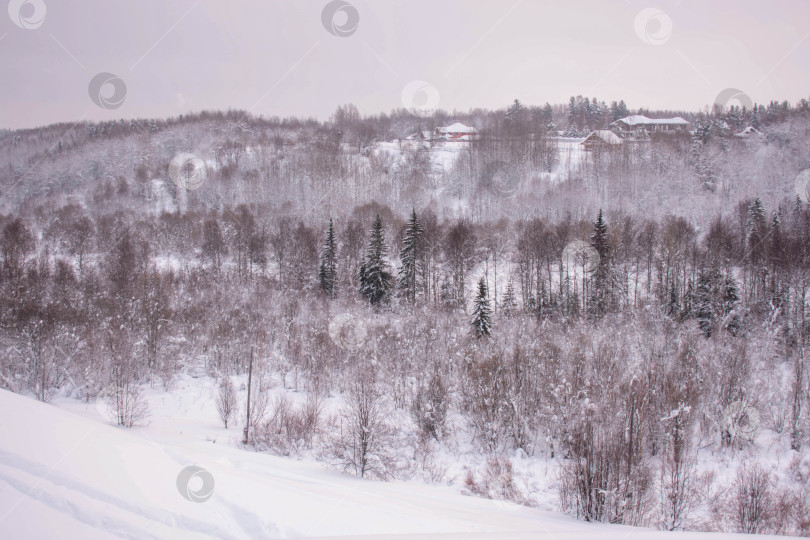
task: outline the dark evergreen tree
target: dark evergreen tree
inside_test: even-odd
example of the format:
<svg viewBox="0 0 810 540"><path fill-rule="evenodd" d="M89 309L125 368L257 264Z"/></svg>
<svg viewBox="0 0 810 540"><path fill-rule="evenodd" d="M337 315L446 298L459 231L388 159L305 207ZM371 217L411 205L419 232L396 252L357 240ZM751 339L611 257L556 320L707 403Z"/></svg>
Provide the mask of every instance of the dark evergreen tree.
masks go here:
<svg viewBox="0 0 810 540"><path fill-rule="evenodd" d="M221 260L225 245L222 235L221 229L216 219L205 220L203 232L203 237L202 254L204 259L210 259L212 268L219 271L221 267Z"/></svg>
<svg viewBox="0 0 810 540"><path fill-rule="evenodd" d="M478 292L474 302L474 307L473 318L471 322L475 334L478 339L491 335L491 315L486 282L484 276L479 280Z"/></svg>
<svg viewBox="0 0 810 540"><path fill-rule="evenodd" d="M746 240L747 254L749 259L752 264L757 265L763 262L767 246L768 226L765 215L765 209L760 199L756 198L749 207L746 225Z"/></svg>
<svg viewBox="0 0 810 540"><path fill-rule="evenodd" d="M416 300L416 295L419 288L419 280L424 271L423 229L413 209L412 214L407 226L403 242L403 247L400 252L401 265L399 271L398 287L400 296L413 304Z"/></svg>
<svg viewBox="0 0 810 540"><path fill-rule="evenodd" d="M740 325L739 317L733 314L739 299L737 285L732 276L724 276L716 269L701 271L694 294L694 314L701 329L707 337L711 337L716 327L721 323L733 336L739 331Z"/></svg>
<svg viewBox="0 0 810 540"><path fill-rule="evenodd" d="M547 127L548 125L553 123L553 110L550 104L546 103L542 109L540 113L539 122L541 126Z"/></svg>
<svg viewBox="0 0 810 540"><path fill-rule="evenodd" d="M385 242L383 224L378 214L372 226L366 258L360 268L360 293L367 298L371 305L377 306L388 301L390 297L393 276L389 270L389 266L386 260L387 256L387 246Z"/></svg>
<svg viewBox="0 0 810 540"><path fill-rule="evenodd" d="M755 128L759 128L761 123L760 110L758 105L754 103L750 116L750 125Z"/></svg>
<svg viewBox="0 0 810 540"><path fill-rule="evenodd" d="M511 317L515 314L516 310L516 302L513 284L512 280L510 279L507 286L507 290L504 296L502 303L502 313L507 317Z"/></svg>
<svg viewBox="0 0 810 540"><path fill-rule="evenodd" d="M707 338L711 336L715 317L715 301L713 293L713 285L714 277L713 272L702 272L698 278L697 285L694 296L694 302L695 316L699 326Z"/></svg>
<svg viewBox="0 0 810 540"><path fill-rule="evenodd" d="M594 226L593 233L591 237L591 244L596 250L600 257L600 264L607 261L608 254L609 250L607 226L604 220L602 209L600 207Z"/></svg>
<svg viewBox="0 0 810 540"><path fill-rule="evenodd" d="M622 100L617 103L616 101L611 102L610 109L611 117L613 121L629 116L629 111L627 107L625 102Z"/></svg>
<svg viewBox="0 0 810 540"><path fill-rule="evenodd" d="M591 236L591 246L595 249L599 256L599 262L591 278L590 305L590 310L593 315L602 315L607 312L610 303L609 278L610 273L609 268L609 243L607 226L604 220L602 208L600 209L596 221L594 222L593 233Z"/></svg>
<svg viewBox="0 0 810 540"><path fill-rule="evenodd" d="M336 245L333 225L333 221L331 218L322 251L318 277L320 286L329 298L334 298L337 290L336 277Z"/></svg>
<svg viewBox="0 0 810 540"><path fill-rule="evenodd" d="M739 300L738 289L736 282L731 275L727 275L723 281L722 296L722 314L724 318L724 325L731 335L736 335L740 329L741 323L739 316L734 312Z"/></svg>
<svg viewBox="0 0 810 540"><path fill-rule="evenodd" d="M687 284L687 288L684 295L683 304L683 308L680 315L681 319L688 319L694 317L694 292L693 281L689 280Z"/></svg>

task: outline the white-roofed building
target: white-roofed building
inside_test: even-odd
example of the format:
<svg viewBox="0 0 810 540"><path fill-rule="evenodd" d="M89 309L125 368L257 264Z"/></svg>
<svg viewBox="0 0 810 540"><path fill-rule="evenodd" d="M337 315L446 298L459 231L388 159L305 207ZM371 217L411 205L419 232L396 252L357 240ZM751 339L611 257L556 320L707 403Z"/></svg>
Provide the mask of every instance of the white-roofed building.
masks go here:
<svg viewBox="0 0 810 540"><path fill-rule="evenodd" d="M656 132L686 132L689 126L689 122L680 117L654 119L641 115L632 115L615 121L610 124L613 129L621 135L635 136L643 133L648 134Z"/></svg>
<svg viewBox="0 0 810 540"><path fill-rule="evenodd" d="M620 145L624 142L618 135L608 130L595 130L588 135L581 143L585 150L590 150L598 148L606 148L615 147Z"/></svg>
<svg viewBox="0 0 810 540"><path fill-rule="evenodd" d="M741 138L746 138L755 139L764 138L764 134L757 129L752 126L748 126L742 131L738 133L735 133L735 136Z"/></svg>
<svg viewBox="0 0 810 540"><path fill-rule="evenodd" d="M449 126L443 127L437 127L435 132L436 136L449 141L470 141L475 139L478 133L476 128L457 122Z"/></svg>

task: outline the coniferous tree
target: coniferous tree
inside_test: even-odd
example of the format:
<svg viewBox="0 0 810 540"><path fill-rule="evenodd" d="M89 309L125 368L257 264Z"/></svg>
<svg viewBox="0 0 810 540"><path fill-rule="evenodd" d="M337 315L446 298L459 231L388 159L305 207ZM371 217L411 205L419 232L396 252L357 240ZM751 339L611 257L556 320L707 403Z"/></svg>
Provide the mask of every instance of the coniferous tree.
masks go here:
<svg viewBox="0 0 810 540"><path fill-rule="evenodd" d="M507 286L507 290L504 297L502 306L502 310L503 314L507 317L511 317L515 314L516 310L516 303L514 289L512 280L510 279Z"/></svg>
<svg viewBox="0 0 810 540"><path fill-rule="evenodd" d="M781 219L779 213L774 211L770 227L769 236L770 243L768 248L769 270L770 279L768 285L769 302L773 309L782 307L784 303L784 296L782 271L785 265L787 254L783 233Z"/></svg>
<svg viewBox="0 0 810 540"><path fill-rule="evenodd" d="M746 226L746 261L748 265L747 271L750 277L750 284L746 289L753 299L760 300L764 299L766 289L767 269L767 251L769 240L769 228L764 207L760 199L756 198L748 207Z"/></svg>
<svg viewBox="0 0 810 540"><path fill-rule="evenodd" d="M488 297L487 286L484 277L479 280L478 292L475 300L473 318L471 322L475 334L478 339L491 335L491 315Z"/></svg>
<svg viewBox="0 0 810 540"><path fill-rule="evenodd" d="M726 329L733 335L739 330L740 322L737 316L733 316L730 320L725 320L734 310L739 299L737 289L737 285L732 276L723 277L718 269L704 270L699 275L694 295L694 314L701 329L707 337L711 336L717 324L723 322Z"/></svg>
<svg viewBox="0 0 810 540"><path fill-rule="evenodd" d="M388 301L391 292L392 278L386 258L388 249L384 238L384 232L381 218L378 214L372 226L366 259L360 268L360 293L367 298L370 303L375 306Z"/></svg>
<svg viewBox="0 0 810 540"><path fill-rule="evenodd" d="M205 220L203 232L203 240L202 251L203 257L211 261L211 266L218 272L221 268L221 260L224 249L224 243L220 227L216 219Z"/></svg>
<svg viewBox="0 0 810 540"><path fill-rule="evenodd" d="M591 246L595 249L599 256L599 262L592 277L591 310L595 315L601 315L607 312L609 301L609 250L607 226L604 220L602 208L600 209L596 220L594 223L593 233L591 236Z"/></svg>
<svg viewBox="0 0 810 540"><path fill-rule="evenodd" d="M594 223L593 233L591 237L591 244L597 251L600 257L600 265L602 261L606 261L608 254L608 241L607 226L604 220L602 208L598 213L596 221Z"/></svg>
<svg viewBox="0 0 810 540"><path fill-rule="evenodd" d="M680 315L681 319L688 319L694 316L694 291L693 282L694 281L690 280L687 282L687 286L683 301L683 307Z"/></svg>
<svg viewBox="0 0 810 540"><path fill-rule="evenodd" d="M760 127L761 119L758 105L754 103L750 116L750 122L751 126L758 129Z"/></svg>
<svg viewBox="0 0 810 540"><path fill-rule="evenodd" d="M334 298L336 293L336 247L333 224L333 220L330 219L329 225L321 256L321 260L318 277L320 286L329 298Z"/></svg>
<svg viewBox="0 0 810 540"><path fill-rule="evenodd" d="M712 284L713 280L713 275L708 272L702 272L698 278L695 294L695 315L698 323L701 329L707 337L711 336L714 319L714 307L713 288Z"/></svg>
<svg viewBox="0 0 810 540"><path fill-rule="evenodd" d="M412 210L412 214L407 226L403 243L403 247L400 252L401 266L399 270L399 279L398 283L399 291L399 295L411 303L415 302L418 288L418 282L420 274L423 270L421 267L423 263L423 242L422 235L424 231L420 223L414 210Z"/></svg>
<svg viewBox="0 0 810 540"><path fill-rule="evenodd" d="M758 197L748 208L748 217L746 225L746 234L747 254L752 264L756 265L763 261L765 252L767 245L768 228L765 215L765 210L761 201Z"/></svg>

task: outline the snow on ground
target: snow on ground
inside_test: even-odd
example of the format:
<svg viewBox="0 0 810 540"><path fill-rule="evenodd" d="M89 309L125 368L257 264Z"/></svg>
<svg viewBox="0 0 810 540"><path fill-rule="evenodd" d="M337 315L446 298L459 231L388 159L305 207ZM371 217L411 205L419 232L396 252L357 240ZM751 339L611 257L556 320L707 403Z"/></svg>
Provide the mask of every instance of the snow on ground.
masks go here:
<svg viewBox="0 0 810 540"><path fill-rule="evenodd" d="M449 172L452 168L460 153L470 148L470 143L462 141L442 141L444 142L434 144L428 148L432 165L435 173ZM401 143L397 141L391 142L380 142L376 144L377 151L383 151L389 153L397 160L401 159L403 152Z"/></svg>
<svg viewBox="0 0 810 540"><path fill-rule="evenodd" d="M558 155L559 159L557 164L551 173L546 173L546 178L556 183L562 181L568 180L571 172L579 169L584 159L584 151L581 144L584 138L571 138L561 137L557 139Z"/></svg>
<svg viewBox="0 0 810 540"><path fill-rule="evenodd" d="M93 404L60 397L56 406L0 390L0 538L21 539L81 538L86 539L187 539L296 538L315 537L380 539L384 538L489 539L599 538L603 540L644 538L726 539L743 537L729 534L656 532L652 530L581 522L557 513L461 495L452 487L427 486L416 482L374 482L338 474L321 465L242 450L238 446L239 429L223 430L212 404L213 381L207 378L185 383L176 393L150 392L151 421L147 426L126 430L107 424ZM215 482L212 496L204 502L191 502L182 496L177 486L178 474L192 464L209 471ZM199 478L189 483L192 490L201 488Z"/></svg>

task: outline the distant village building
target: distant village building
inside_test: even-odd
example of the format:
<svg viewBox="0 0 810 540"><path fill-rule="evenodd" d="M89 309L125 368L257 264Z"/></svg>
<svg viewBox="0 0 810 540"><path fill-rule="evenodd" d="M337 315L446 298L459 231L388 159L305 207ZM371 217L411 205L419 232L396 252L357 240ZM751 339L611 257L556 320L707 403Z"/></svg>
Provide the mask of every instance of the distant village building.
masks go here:
<svg viewBox="0 0 810 540"><path fill-rule="evenodd" d="M471 141L476 139L478 134L477 129L457 122L449 126L443 127L437 127L435 131L435 136L438 138L449 141Z"/></svg>
<svg viewBox="0 0 810 540"><path fill-rule="evenodd" d="M399 141L399 148L405 150L412 150L429 149L431 141L435 138L429 130L424 130L411 135L404 139Z"/></svg>
<svg viewBox="0 0 810 540"><path fill-rule="evenodd" d="M437 144L440 145L446 141L457 141L466 142L477 140L478 136L478 132L476 128L462 124L457 122L451 125L443 127L437 127L433 131L425 130L417 132L401 140L396 141L401 149L408 150L428 149Z"/></svg>
<svg viewBox="0 0 810 540"><path fill-rule="evenodd" d="M612 148L621 145L623 141L618 135L608 130L595 130L588 135L581 143L585 150L592 150L602 148Z"/></svg>
<svg viewBox="0 0 810 540"><path fill-rule="evenodd" d="M656 132L684 132L688 130L689 122L680 117L655 119L652 119L642 115L633 115L615 121L610 124L616 133L624 137L634 138Z"/></svg>
<svg viewBox="0 0 810 540"><path fill-rule="evenodd" d="M740 132L735 134L736 137L747 139L756 139L763 138L764 134L760 131L752 126L747 126L744 130Z"/></svg>

